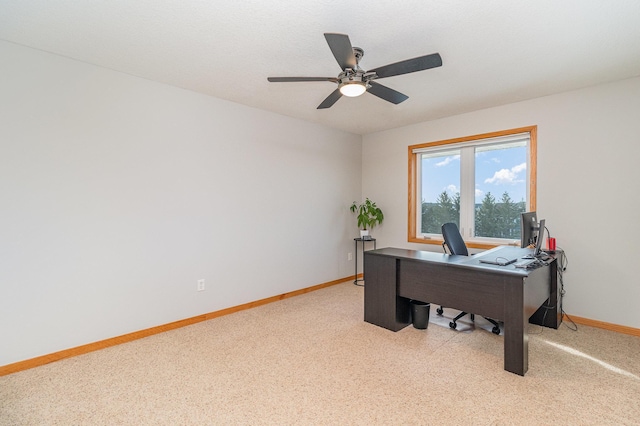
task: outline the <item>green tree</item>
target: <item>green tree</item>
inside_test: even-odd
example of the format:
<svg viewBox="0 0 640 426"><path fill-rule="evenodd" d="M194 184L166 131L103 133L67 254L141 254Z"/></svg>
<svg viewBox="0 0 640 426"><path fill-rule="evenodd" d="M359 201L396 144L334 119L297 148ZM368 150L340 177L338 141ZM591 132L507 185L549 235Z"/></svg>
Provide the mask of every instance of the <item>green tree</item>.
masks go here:
<svg viewBox="0 0 640 426"><path fill-rule="evenodd" d="M484 197L481 204L475 207L475 235L483 237L513 239L520 239L520 214L525 211L526 205L525 201L514 202L506 190L498 202L489 191ZM438 197L435 203L422 202L422 232L440 234L442 224L452 222L459 226L460 206L460 194L456 193L452 198L445 190Z"/></svg>
<svg viewBox="0 0 640 426"><path fill-rule="evenodd" d="M453 198L444 190L438 197L435 203L422 202L422 233L440 233L442 224L449 222L453 222L459 225L460 199L460 194L457 192Z"/></svg>
<svg viewBox="0 0 640 426"><path fill-rule="evenodd" d="M520 239L520 213L525 211L526 206L525 201L514 203L507 192L504 192L499 203L495 199L490 192L485 195L481 205L477 207L475 217L475 235L485 237L513 239Z"/></svg>
<svg viewBox="0 0 640 426"><path fill-rule="evenodd" d="M497 230L498 234L494 237L514 239L519 236L520 230L519 232L520 223L519 213L517 210L517 204L514 203L507 192L504 192L502 196L501 203L497 205L497 221L499 226Z"/></svg>
<svg viewBox="0 0 640 426"><path fill-rule="evenodd" d="M489 192L487 192L480 206L476 208L475 217L475 235L480 236L493 237L499 225L496 222L496 206L495 197Z"/></svg>

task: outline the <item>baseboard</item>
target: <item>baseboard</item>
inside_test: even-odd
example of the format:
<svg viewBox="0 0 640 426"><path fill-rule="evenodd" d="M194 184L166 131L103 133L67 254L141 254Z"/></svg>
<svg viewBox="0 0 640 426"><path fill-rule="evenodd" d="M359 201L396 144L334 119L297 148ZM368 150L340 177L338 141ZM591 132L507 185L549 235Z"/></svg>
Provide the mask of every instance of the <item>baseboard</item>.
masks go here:
<svg viewBox="0 0 640 426"><path fill-rule="evenodd" d="M68 358L84 354L128 342L201 322L226 315L307 293L352 280L353 276L320 284L294 291L240 305L158 326L99 341L49 354L26 360L2 366L0 366L0 377L17 372L33 368Z"/></svg>
<svg viewBox="0 0 640 426"><path fill-rule="evenodd" d="M607 330L616 332L640 337L640 329L604 322L601 321L564 314L563 321L567 321L569 319L578 324L584 325Z"/></svg>

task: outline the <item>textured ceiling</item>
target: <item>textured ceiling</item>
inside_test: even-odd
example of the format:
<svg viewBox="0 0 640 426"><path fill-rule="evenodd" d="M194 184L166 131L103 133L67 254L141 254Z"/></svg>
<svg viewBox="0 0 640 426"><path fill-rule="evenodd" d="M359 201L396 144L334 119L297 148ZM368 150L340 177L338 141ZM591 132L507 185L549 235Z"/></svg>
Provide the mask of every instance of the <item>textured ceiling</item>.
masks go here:
<svg viewBox="0 0 640 426"><path fill-rule="evenodd" d="M325 0L207 0L0 0L0 39L243 104L361 134L368 133L640 75L640 0L535 0L474 1L460 0L347 1ZM341 98L331 109L315 109L336 87L332 82L268 83L267 76L309 76L336 77L340 70L323 36L324 31L349 34L352 44L366 51L360 65L365 70L438 51L444 60L442 67L378 81L409 96L407 101L396 106L367 93L357 98Z"/></svg>

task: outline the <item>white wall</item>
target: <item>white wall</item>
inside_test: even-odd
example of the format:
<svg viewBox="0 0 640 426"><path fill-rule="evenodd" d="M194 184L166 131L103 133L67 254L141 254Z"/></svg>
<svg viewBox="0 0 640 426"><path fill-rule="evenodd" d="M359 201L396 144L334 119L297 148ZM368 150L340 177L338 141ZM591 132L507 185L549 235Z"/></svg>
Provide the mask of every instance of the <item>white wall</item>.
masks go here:
<svg viewBox="0 0 640 426"><path fill-rule="evenodd" d="M346 261L358 229L348 207L361 193L361 137L175 88L0 41L0 365L7 364L353 275L353 261ZM196 293L196 280L204 278L208 289Z"/></svg>
<svg viewBox="0 0 640 426"><path fill-rule="evenodd" d="M548 228L568 255L569 263L565 276L565 290L564 309L568 314L640 329L640 280L636 272L640 234L640 196L638 190L640 171L638 164L640 145L640 77L609 84L479 111L365 136L363 146L363 193L376 201L385 212L385 223L376 234L379 247L392 246L440 251L441 247L407 243L407 145L532 125L538 125L538 218L545 218Z"/></svg>

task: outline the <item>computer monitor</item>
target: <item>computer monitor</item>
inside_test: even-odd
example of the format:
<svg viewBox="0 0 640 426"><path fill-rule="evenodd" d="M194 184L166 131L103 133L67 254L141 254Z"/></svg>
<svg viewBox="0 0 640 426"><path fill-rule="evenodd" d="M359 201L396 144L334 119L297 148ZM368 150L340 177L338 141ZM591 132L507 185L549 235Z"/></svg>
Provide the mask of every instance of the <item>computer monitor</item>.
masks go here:
<svg viewBox="0 0 640 426"><path fill-rule="evenodd" d="M526 212L521 214L521 248L527 247L537 242L536 237L539 229L538 225L536 211Z"/></svg>
<svg viewBox="0 0 640 426"><path fill-rule="evenodd" d="M541 219L539 223L539 228L537 238L537 240L534 253L534 257L536 257L540 255L542 250L542 246L544 238L545 224L545 219Z"/></svg>

